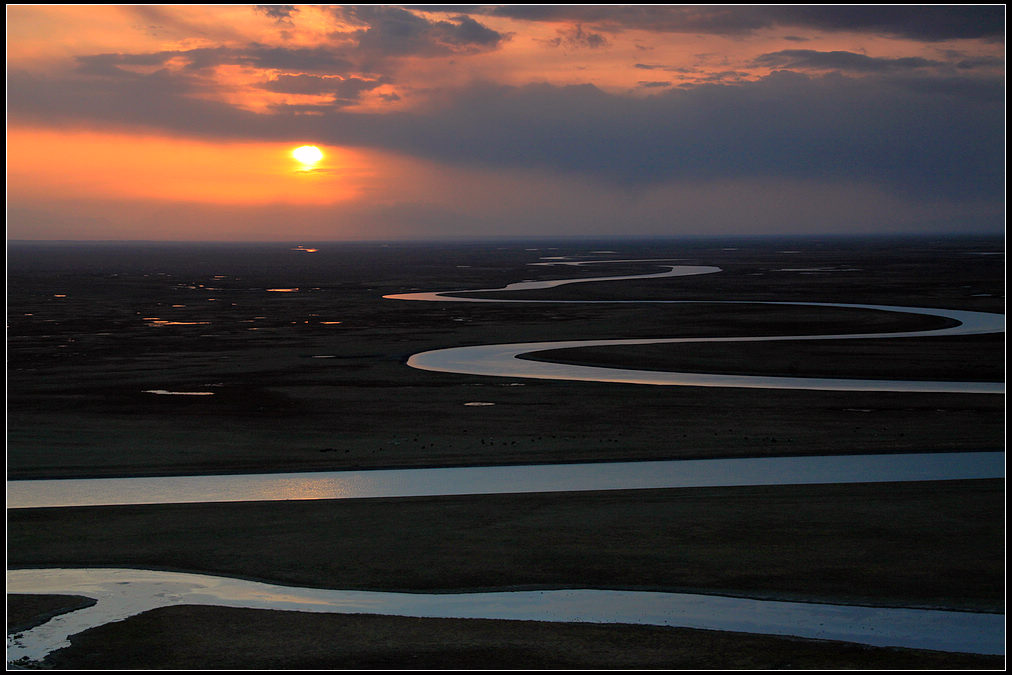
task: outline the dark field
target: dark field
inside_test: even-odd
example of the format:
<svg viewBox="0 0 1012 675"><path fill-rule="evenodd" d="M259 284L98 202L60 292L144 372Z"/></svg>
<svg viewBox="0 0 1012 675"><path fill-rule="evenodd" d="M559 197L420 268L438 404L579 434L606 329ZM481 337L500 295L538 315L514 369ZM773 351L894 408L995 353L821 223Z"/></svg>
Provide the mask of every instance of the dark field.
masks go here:
<svg viewBox="0 0 1012 675"><path fill-rule="evenodd" d="M407 498L21 509L10 512L8 523L9 564L19 567L122 567L155 568L244 577L288 585L346 589L437 592L505 588L615 588L714 593L749 597L997 611L1004 610L1002 537L1003 480L974 480L962 481L604 491Z"/></svg>
<svg viewBox="0 0 1012 675"><path fill-rule="evenodd" d="M312 255L275 246L10 246L8 289L8 474L10 478L234 472L722 456L987 449L1003 447L1003 403L998 396L877 394L656 387L502 379L415 371L402 364L414 352L456 345L565 338L794 334L939 327L941 319L858 310L750 305L479 305L383 300L384 293L498 287L520 279L643 273L654 269L628 265L573 267L529 266L540 257L617 250L591 258L675 258L686 264L718 264L725 272L694 277L580 284L537 292L542 298L772 299L877 303L1004 312L1003 257L970 253L1000 250L1002 242L768 242L729 252L715 245L669 243L531 246L513 245L331 245ZM863 376L1003 380L1003 335L825 343L649 346L570 353L566 359L739 372ZM143 393L156 390L216 392L214 396L190 397ZM778 270L827 267L863 271L787 272ZM469 401L495 402L496 406L465 408ZM299 288L299 292L269 292L273 288Z"/></svg>
<svg viewBox="0 0 1012 675"><path fill-rule="evenodd" d="M724 632L614 624L553 623L323 614L184 606L154 610L119 624L102 626L79 635L72 649L57 652L52 662L54 668L203 670L210 664L219 669L381 669L385 670L612 669L1002 669L1005 658L917 650L876 648L846 643Z"/></svg>
<svg viewBox="0 0 1012 675"><path fill-rule="evenodd" d="M863 393L660 387L492 378L416 371L403 364L415 352L458 345L552 339L854 333L941 327L945 320L864 310L751 305L465 304L383 300L384 293L502 287L511 281L657 272L650 265L529 266L543 257L675 258L672 264L717 265L723 273L692 277L606 282L500 295L557 299L653 299L845 302L1004 312L1004 254L1004 241L994 238L428 244L320 244L318 254L292 250L293 245L8 244L8 478L90 477L810 454L1003 450L1005 397L994 395ZM676 589L771 597L1004 611L1004 481L955 481L933 484L707 489L481 497L22 510L8 511L8 566L129 566L174 569L327 587L417 590L563 586ZM58 656L59 667L459 667L832 667L995 667L966 657L717 633L610 626L501 627L497 622L437 622L375 617L307 616L219 610L246 635L294 631L310 642L341 632L346 647L299 660L292 650L270 648L273 662L225 632L218 648L190 641L189 633L220 616L212 608L175 608L187 621L165 619L160 611L103 628ZM558 360L649 368L767 374L1004 381L1003 334L994 336L568 350ZM113 656L96 656L92 641L133 644ZM145 390L210 391L214 396L163 396ZM153 648L138 637L149 624L160 626Z"/></svg>

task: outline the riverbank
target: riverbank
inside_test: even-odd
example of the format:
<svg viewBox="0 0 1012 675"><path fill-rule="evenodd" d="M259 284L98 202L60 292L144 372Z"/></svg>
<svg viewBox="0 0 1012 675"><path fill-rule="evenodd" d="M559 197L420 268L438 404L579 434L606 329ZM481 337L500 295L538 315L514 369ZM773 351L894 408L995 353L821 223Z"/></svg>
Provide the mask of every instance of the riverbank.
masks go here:
<svg viewBox="0 0 1012 675"><path fill-rule="evenodd" d="M848 643L686 629L608 624L563 624L540 622L410 618L360 615L326 615L306 613L182 606L156 610L74 636L72 648L57 653L48 664L55 668L113 669L306 669L440 669L445 670L558 669L1002 669L1005 657L946 653L921 650L867 647Z"/></svg>
<svg viewBox="0 0 1012 675"><path fill-rule="evenodd" d="M620 588L712 593L762 598L1003 612L1003 480L909 483L701 488L412 498L21 509L8 512L9 567L132 567L188 571L318 588L421 591L539 588Z"/></svg>
<svg viewBox="0 0 1012 675"><path fill-rule="evenodd" d="M7 635L12 635L43 623L56 616L94 605L96 600L80 596L66 595L32 594L8 594L6 610L6 629Z"/></svg>
<svg viewBox="0 0 1012 675"><path fill-rule="evenodd" d="M606 346L542 351L524 355L520 358L578 365L665 371L823 378L866 378L916 380L995 381L1003 356L1005 337L1004 332L984 335L863 340L847 340L846 344L828 341L663 344L627 346ZM959 359L939 359L938 354L959 353Z"/></svg>
<svg viewBox="0 0 1012 675"><path fill-rule="evenodd" d="M51 395L44 406L30 409L12 405L7 479L27 479L338 470L771 456L1003 450L1004 446L1004 399L994 395L866 393L691 388L496 379L418 372L396 363L369 366L377 380L347 382L340 366L321 367L315 378L333 374L333 383L306 382L297 386L283 378L269 388L218 386L211 397L160 396L108 391L72 406ZM48 405L66 406L47 411Z"/></svg>

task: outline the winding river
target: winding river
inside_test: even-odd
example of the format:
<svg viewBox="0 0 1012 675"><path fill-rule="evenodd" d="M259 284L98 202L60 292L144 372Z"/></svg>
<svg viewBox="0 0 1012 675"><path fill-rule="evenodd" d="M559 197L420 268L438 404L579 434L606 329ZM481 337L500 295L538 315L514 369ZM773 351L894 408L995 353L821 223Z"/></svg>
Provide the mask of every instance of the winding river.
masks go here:
<svg viewBox="0 0 1012 675"><path fill-rule="evenodd" d="M90 628L160 607L183 604L296 611L380 614L435 618L472 618L655 625L795 636L870 644L986 654L1003 654L1003 615L918 609L849 606L674 593L580 589L507 592L422 594L297 588L205 575L130 569L22 569L7 572L8 592L78 594L97 599L96 605L49 620L46 624L8 639L8 661L25 657L37 661L52 651L69 645L68 637Z"/></svg>
<svg viewBox="0 0 1012 675"><path fill-rule="evenodd" d="M672 265L665 272L628 276L579 278L539 282L520 282L497 289L396 294L384 296L389 299L425 301L542 303L589 303L738 304L812 306L863 309L947 318L958 323L954 326L935 330L846 334L731 337L579 340L481 345L428 351L411 356L407 365L423 370L487 376L644 384L653 385L865 391L972 393L1004 393L1004 382L970 382L756 376L640 370L582 366L518 358L539 351L584 347L684 343L828 340L966 335L1004 332L1004 315L973 311L862 304L803 302L641 300L531 300L459 297L460 293L491 293L552 288L567 284L708 274L720 272L718 267ZM583 265L602 261L584 261Z"/></svg>
<svg viewBox="0 0 1012 675"><path fill-rule="evenodd" d="M42 508L121 505L376 498L608 490L884 482L1001 478L1004 474L1004 453L998 452L921 453L808 456L522 465L224 475L10 481L7 485L7 508Z"/></svg>
<svg viewBox="0 0 1012 675"><path fill-rule="evenodd" d="M7 592L81 594L98 600L96 605L58 617L8 640L8 662L23 657L36 660L67 644L69 635L161 606L194 604L319 612L358 612L409 616L636 623L832 639L868 644L990 654L1004 654L1004 615L922 609L865 607L756 600L707 595L580 589L548 591L448 594L390 593L293 588L212 576L140 570L94 569L20 569L7 571ZM274 483L266 488L243 476L67 481L16 481L8 484L8 508L96 504L275 499L327 499L350 497L666 487L1004 477L1004 453L935 453L924 455L777 458L440 469L257 476ZM1004 315L968 311L854 304L741 301L745 304L800 305L867 309L951 318L957 326L925 331L825 335L560 341L487 345L429 351L412 356L407 364L418 369L479 375L666 385L914 392L1004 393L1004 383L768 377L646 371L578 366L518 359L521 355L543 350L601 345L788 340L825 340L978 334L1004 331ZM388 295L387 299L450 302L601 302L462 297L458 294L545 289L567 284L718 273L718 267L669 265L665 271L649 274L515 283L503 288ZM289 489L291 482L317 481L301 491ZM536 264L580 265L614 261L574 261ZM365 487L349 489L348 474ZM648 301L671 304L714 301ZM238 480L237 486L225 487L223 480Z"/></svg>

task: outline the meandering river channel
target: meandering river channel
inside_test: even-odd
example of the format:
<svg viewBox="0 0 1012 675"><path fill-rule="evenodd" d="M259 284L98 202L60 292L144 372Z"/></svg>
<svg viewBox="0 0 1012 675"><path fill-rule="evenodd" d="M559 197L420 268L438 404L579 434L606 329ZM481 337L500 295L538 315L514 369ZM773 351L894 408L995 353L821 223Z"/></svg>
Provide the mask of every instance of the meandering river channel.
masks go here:
<svg viewBox="0 0 1012 675"><path fill-rule="evenodd" d="M811 456L558 464L262 474L10 481L7 485L7 508L73 507L82 506L400 497L632 489L941 480L996 478L1004 476L1004 452L969 452L965 453L916 453L865 455Z"/></svg>
<svg viewBox="0 0 1012 675"><path fill-rule="evenodd" d="M974 311L844 303L796 302L640 300L601 301L593 300L530 300L460 297L460 293L490 293L551 288L567 284L708 274L722 271L718 267L673 265L665 272L617 277L580 278L539 282L520 282L497 289L413 293L384 296L389 299L424 301L542 303L746 304L812 306L863 309L947 318L958 322L955 326L933 330L873 333L731 337L578 340L481 345L428 351L411 356L407 365L424 370L487 376L685 386L809 389L816 390L975 393L1004 393L1004 382L944 382L870 379L813 378L712 374L592 367L523 359L518 357L540 351L584 347L684 343L863 339L984 334L1004 331L1004 315ZM600 261L569 264L588 264Z"/></svg>
<svg viewBox="0 0 1012 675"><path fill-rule="evenodd" d="M96 569L20 569L7 571L7 592L80 594L98 600L96 605L55 618L8 640L8 662L24 657L36 660L67 644L69 635L161 606L195 604L318 612L355 612L413 616L650 624L852 641L871 645L909 647L988 654L1004 654L1004 615L923 609L881 608L769 601L707 595L579 589L556 591L445 594L387 593L293 588L211 576L140 570ZM249 476L217 476L8 482L8 508L214 501L309 499L704 486L994 478L1004 477L1004 452L985 452L675 461L284 474ZM955 327L926 331L829 335L687 338L516 343L437 350L414 355L407 365L426 370L496 376L604 381L664 385L817 389L1004 393L1004 383L934 382L735 376L586 367L517 359L520 354L570 347L671 342L846 339L978 334L1004 331L1004 315L953 310L853 304L750 302L854 308L944 317L959 322ZM543 289L567 284L717 273L717 267L673 265L663 272L619 277L597 277L513 284L499 289L390 295L389 299L452 302L564 302L555 300L526 300L461 297L454 294Z"/></svg>
<svg viewBox="0 0 1012 675"><path fill-rule="evenodd" d="M643 624L796 636L848 641L881 646L895 646L987 654L1003 653L1003 615L916 609L850 606L756 600L732 597L671 593L583 589L451 594L395 593L296 588L213 576L129 569L26 569L7 572L8 593L75 593L99 600L95 605L57 618L8 640L8 661L24 657L37 661L53 650L69 645L69 635L159 607L182 604L314 612L364 613L425 617Z"/></svg>

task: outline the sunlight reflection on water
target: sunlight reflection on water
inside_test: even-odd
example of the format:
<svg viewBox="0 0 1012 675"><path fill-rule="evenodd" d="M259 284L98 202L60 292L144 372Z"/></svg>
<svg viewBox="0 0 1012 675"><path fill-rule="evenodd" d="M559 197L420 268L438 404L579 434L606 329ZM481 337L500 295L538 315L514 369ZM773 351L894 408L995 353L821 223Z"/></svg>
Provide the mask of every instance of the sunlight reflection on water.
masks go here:
<svg viewBox="0 0 1012 675"><path fill-rule="evenodd" d="M209 396L214 395L214 392L196 392L174 391L156 389L154 390L144 390L143 393L149 393L159 395L170 395L193 396Z"/></svg>
<svg viewBox="0 0 1012 675"><path fill-rule="evenodd" d="M694 487L939 480L993 478L1004 477L1004 452L970 452L962 453L935 453L686 460L377 470L267 474L7 481L7 508L102 505L396 497Z"/></svg>

